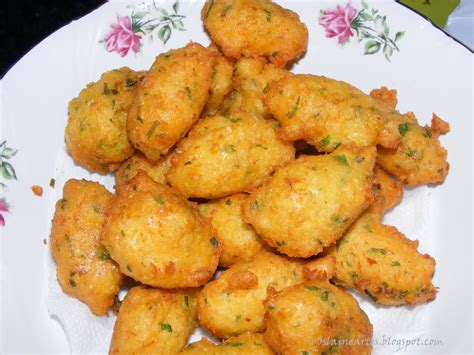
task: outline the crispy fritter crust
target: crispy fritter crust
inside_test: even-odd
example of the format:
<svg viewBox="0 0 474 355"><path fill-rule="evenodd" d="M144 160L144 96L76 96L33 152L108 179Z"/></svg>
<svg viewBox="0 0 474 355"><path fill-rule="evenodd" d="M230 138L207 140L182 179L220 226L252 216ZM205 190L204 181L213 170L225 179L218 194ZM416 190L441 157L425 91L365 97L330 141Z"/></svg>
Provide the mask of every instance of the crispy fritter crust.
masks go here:
<svg viewBox="0 0 474 355"><path fill-rule="evenodd" d="M335 242L372 201L372 176L376 152L375 147L360 148L352 147L341 147L336 151L328 155L312 156L302 156L276 172L270 181L248 198L244 206L244 220L254 226L258 234L269 244L282 253L295 257L308 257L318 254L326 247Z"/></svg>
<svg viewBox="0 0 474 355"><path fill-rule="evenodd" d="M298 58L307 50L308 36L308 31L305 25L301 22L297 14L280 6L270 0L207 0L201 12L201 18L213 41L219 45L226 56L238 59L242 56L249 57L267 57L271 62L280 67L284 66L289 62Z"/></svg>
<svg viewBox="0 0 474 355"><path fill-rule="evenodd" d="M68 109L68 121L65 131L66 148L75 162L94 172L108 172L117 169L121 162L133 154L134 148L127 138L126 123L127 113L132 103L139 78L143 76L144 72L136 72L126 67L106 72L98 82L88 84L80 93L78 97L70 101Z"/></svg>
<svg viewBox="0 0 474 355"><path fill-rule="evenodd" d="M403 188L401 183L393 179L384 171L377 165L376 165L374 169L374 186L373 184L375 198L372 207L380 213L382 213L390 209L396 205L402 200L403 194Z"/></svg>
<svg viewBox="0 0 474 355"><path fill-rule="evenodd" d="M232 61L221 54L215 45L212 45L208 48L216 54L216 61L211 74L212 83L209 92L209 97L207 101L203 116L213 115L217 113L226 96L232 89L234 65Z"/></svg>
<svg viewBox="0 0 474 355"><path fill-rule="evenodd" d="M400 143L396 149L390 149L379 147L377 159L378 164L385 170L394 176L405 185L410 186L414 186L422 184L432 184L443 183L449 171L449 165L447 161L447 150L441 146L438 135L446 133L449 129L449 125L437 116L433 114L432 127L427 126L423 127L419 125L414 113L408 113L392 121L397 126L402 138Z"/></svg>
<svg viewBox="0 0 474 355"><path fill-rule="evenodd" d="M117 193L106 212L106 221L101 237L103 243L112 257L119 265L122 272L138 281L148 285L164 288L195 287L205 284L213 275L217 267L220 251L220 247L211 225L201 217L195 204L187 201L167 186L156 183L146 173L140 173L132 179L118 187Z"/></svg>
<svg viewBox="0 0 474 355"><path fill-rule="evenodd" d="M332 256L325 256L323 257L319 257L309 262L305 263L303 273L304 271L304 276L306 280L330 280L334 276L335 270L335 258Z"/></svg>
<svg viewBox="0 0 474 355"><path fill-rule="evenodd" d="M181 353L192 354L212 354L217 355L219 350L221 350L218 346L213 343L208 339L204 337L199 340L199 341L188 344L181 352Z"/></svg>
<svg viewBox="0 0 474 355"><path fill-rule="evenodd" d="M196 303L195 290L171 290L167 291L139 286L131 289L122 302L115 325L109 352L111 354L173 354L178 352L186 345L188 338L194 330L197 324L196 317Z"/></svg>
<svg viewBox="0 0 474 355"><path fill-rule="evenodd" d="M128 137L136 148L143 152L151 161L155 162L171 148L178 140L184 136L191 127L198 119L201 112L205 105L212 82L211 76L215 61L216 53L196 43L190 43L186 47L168 52L158 56L143 80L138 87L136 95L128 115L127 124Z"/></svg>
<svg viewBox="0 0 474 355"><path fill-rule="evenodd" d="M386 118L396 114L392 109L378 102L350 84L321 76L299 74L287 77L274 82L270 85L264 101L269 110L282 125L280 135L282 139L292 141L302 139L313 145L321 152L330 152L336 149L339 145L354 144L361 147L379 144L392 147L398 143L399 139L398 131L384 132Z"/></svg>
<svg viewBox="0 0 474 355"><path fill-rule="evenodd" d="M450 131L450 127L449 123L445 121L438 116L434 113L433 112L431 123L431 128L436 135L438 136L446 134Z"/></svg>
<svg viewBox="0 0 474 355"><path fill-rule="evenodd" d="M345 291L325 281L313 281L288 288L270 298L266 306L267 311L265 316L266 330L263 337L271 347L280 354L328 354L332 353L347 354L370 354L371 350L370 340L373 332L372 326L367 316L359 306L354 297ZM331 340L339 340L340 344L330 344Z"/></svg>
<svg viewBox="0 0 474 355"><path fill-rule="evenodd" d="M201 325L220 338L226 338L246 332L255 332L264 330L264 300L272 293L304 281L303 274L303 263L264 251L260 251L249 261L234 264L220 275L217 279L207 284L200 293L198 299L198 317Z"/></svg>
<svg viewBox="0 0 474 355"><path fill-rule="evenodd" d="M169 155L162 158L155 164L151 163L141 152L137 152L122 164L115 174L115 186L116 188L136 176L140 171L144 172L156 182L162 184L166 184L166 178L165 176L171 165Z"/></svg>
<svg viewBox="0 0 474 355"><path fill-rule="evenodd" d="M64 184L63 197L56 204L55 214L52 222L51 237L51 251L57 266L57 278L62 288L65 293L86 303L95 315L105 315L112 304L122 282L122 277L118 267L110 258L104 247L100 244L100 235L104 221L104 211L111 202L112 194L101 185L90 181L70 179Z"/></svg>
<svg viewBox="0 0 474 355"><path fill-rule="evenodd" d="M199 205L199 209L202 216L208 218L216 231L222 250L219 262L222 266L228 267L238 262L247 260L263 248L264 244L263 240L258 236L253 227L243 221L242 216L242 206L247 197L247 194L238 194L230 197L213 201Z"/></svg>
<svg viewBox="0 0 474 355"><path fill-rule="evenodd" d="M263 338L263 335L259 333L244 333L238 336L230 338L221 343L222 344L215 345L208 340L204 338L197 342L189 344L182 352L188 354L199 354L230 355L239 355L243 354L254 355L270 355L274 353L266 343Z"/></svg>
<svg viewBox="0 0 474 355"><path fill-rule="evenodd" d="M228 95L222 106L221 111L225 113L232 112L249 112L268 119L272 118L263 102L263 98L269 87L269 83L291 75L291 73L285 69L276 67L273 63L266 63L265 58L242 58L235 64L235 72L233 78L233 89L232 94Z"/></svg>
<svg viewBox="0 0 474 355"><path fill-rule="evenodd" d="M387 87L383 86L382 87L378 89L374 89L370 92L370 96L375 99L380 101L388 105L394 109L396 108L398 102L397 95L397 90L393 89L388 89Z"/></svg>
<svg viewBox="0 0 474 355"><path fill-rule="evenodd" d="M328 254L336 257L335 280L338 284L357 290L360 294L368 296L375 302L385 305L396 305L421 303L435 298L436 290L431 281L435 268L435 260L427 254L421 254L417 251L418 241L412 241L408 239L394 227L383 225L380 221L380 214L371 208L359 218L331 250Z"/></svg>
<svg viewBox="0 0 474 355"><path fill-rule="evenodd" d="M179 143L171 158L172 166L169 171L167 177L168 182L185 197L217 198L255 189L268 179L271 173L277 168L294 158L294 148L292 144L278 140L274 121L265 120L248 113L233 113L228 115L209 116L201 120L192 128L187 137Z"/></svg>

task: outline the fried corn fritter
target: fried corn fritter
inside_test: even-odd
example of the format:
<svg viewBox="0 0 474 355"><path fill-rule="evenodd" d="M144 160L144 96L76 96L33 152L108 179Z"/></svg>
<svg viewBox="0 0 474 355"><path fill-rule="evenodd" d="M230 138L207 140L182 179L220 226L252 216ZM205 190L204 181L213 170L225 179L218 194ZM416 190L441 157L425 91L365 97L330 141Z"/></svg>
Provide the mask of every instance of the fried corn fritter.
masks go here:
<svg viewBox="0 0 474 355"><path fill-rule="evenodd" d="M263 102L263 98L268 89L270 83L290 75L290 72L282 68L277 67L271 63L266 63L265 58L241 58L235 65L235 70L233 78L233 89L232 94L228 95L222 106L221 111L225 113L234 112L249 112L268 119L272 117Z"/></svg>
<svg viewBox="0 0 474 355"><path fill-rule="evenodd" d="M388 88L384 86L378 89L374 89L370 92L370 96L375 99L383 103L384 103L394 109L396 108L398 102L397 95L397 90L392 89L388 89Z"/></svg>
<svg viewBox="0 0 474 355"><path fill-rule="evenodd" d="M144 72L136 72L126 67L110 71L103 74L98 82L88 84L80 93L79 96L70 102L68 108L68 121L65 131L66 148L75 162L94 172L107 172L115 170L122 161L133 155L134 149L127 136L126 127L127 113L132 103L137 84L143 76Z"/></svg>
<svg viewBox="0 0 474 355"><path fill-rule="evenodd" d="M205 338L204 338L197 342L189 344L182 352L188 354L203 354L226 355L239 355L243 354L250 355L272 355L274 353L265 342L261 333L244 333L238 336L230 338L221 343L222 344L215 345Z"/></svg>
<svg viewBox="0 0 474 355"><path fill-rule="evenodd" d="M219 262L222 266L228 267L237 262L247 260L263 248L264 244L263 240L258 236L253 227L243 221L242 216L242 206L247 197L247 194L238 194L230 197L212 201L198 205L201 215L209 219L217 234L222 250Z"/></svg>
<svg viewBox="0 0 474 355"><path fill-rule="evenodd" d="M156 182L162 184L166 184L166 180L165 176L171 165L168 155L159 160L155 165L147 159L141 152L137 152L131 157L125 161L115 173L115 177L116 187L123 184L137 175L139 171L145 172L148 175Z"/></svg>
<svg viewBox="0 0 474 355"><path fill-rule="evenodd" d="M376 192L376 198L374 204L357 220L337 243L326 254L335 258L335 281L343 286L354 289L363 295L368 296L379 304L390 305L413 304L427 301L435 298L436 290L431 281L435 268L435 260L428 255L422 255L417 250L418 242L409 240L394 227L381 224L382 213L389 209L402 199L402 189L401 184L394 181L387 174L377 167L374 172Z"/></svg>
<svg viewBox="0 0 474 355"><path fill-rule="evenodd" d="M218 264L220 247L211 225L201 217L195 204L187 201L167 186L156 183L145 173L140 172L134 178L119 186L117 192L106 212L106 220L101 239L113 259L119 264L121 272L144 284L164 288L196 287L204 284L213 276Z"/></svg>
<svg viewBox="0 0 474 355"><path fill-rule="evenodd" d="M218 278L205 285L198 297L198 317L201 325L215 335L221 338L226 338L246 332L258 332L264 329L263 323L265 310L263 302L271 293L299 283L304 281L303 276L303 264L265 251L261 251L253 256L251 260L234 264L228 269L222 272Z"/></svg>
<svg viewBox="0 0 474 355"><path fill-rule="evenodd" d="M292 144L280 141L276 134L275 121L265 120L254 115L242 112L238 113L216 115L207 117L201 120L192 128L187 137L179 143L171 158L172 165L167 176L168 182L180 193L186 197L217 198L255 189L269 178L270 174L276 169L294 158L294 148Z"/></svg>
<svg viewBox="0 0 474 355"><path fill-rule="evenodd" d="M218 353L225 355L229 354L230 355L246 354L253 355L270 355L275 354L265 341L262 333L243 333L238 336L230 338L224 341L218 346L225 351Z"/></svg>
<svg viewBox="0 0 474 355"><path fill-rule="evenodd" d="M408 239L394 227L385 225L380 222L380 215L371 209L359 218L331 250L328 254L336 257L335 282L341 285L357 290L360 294L368 296L375 302L386 305L396 305L421 303L435 298L436 290L431 281L435 268L435 260L427 254L421 254L417 251L418 241L412 241Z"/></svg>
<svg viewBox="0 0 474 355"><path fill-rule="evenodd" d="M390 147L396 146L400 139L398 131L386 130L386 120L393 116L400 116L397 112L382 103L375 100L350 84L321 76L300 74L287 77L271 83L264 100L269 110L282 125L280 135L282 139L291 141L302 139L315 146L319 152L331 152L341 145L354 144L361 147L379 144Z"/></svg>
<svg viewBox="0 0 474 355"><path fill-rule="evenodd" d="M100 242L100 235L104 221L104 212L111 201L113 195L98 183L84 180L69 179L66 183L63 190L63 198L57 202L51 230L51 251L56 263L58 280L65 293L85 303L95 315L105 315L112 304L122 282L122 276L117 265L111 260L109 255Z"/></svg>
<svg viewBox="0 0 474 355"><path fill-rule="evenodd" d="M206 338L204 337L199 340L199 341L188 344L181 352L181 353L192 354L218 354L218 351L222 349L218 349L218 345L216 345Z"/></svg>
<svg viewBox="0 0 474 355"><path fill-rule="evenodd" d="M167 291L139 286L131 289L122 302L115 325L110 347L109 354L161 354L165 355L178 353L185 346L189 337L197 326L196 315L196 302L195 291L181 290L171 290Z"/></svg>
<svg viewBox="0 0 474 355"><path fill-rule="evenodd" d="M281 293L271 296L266 305L267 312L265 318L266 330L263 337L271 347L280 354L353 354L358 355L371 353L371 340L373 332L372 326L367 316L359 306L355 298L345 291L331 284L327 281L311 281L285 289Z"/></svg>
<svg viewBox="0 0 474 355"><path fill-rule="evenodd" d="M226 56L238 59L242 56L247 57L267 57L271 62L280 67L284 66L289 62L297 59L306 51L308 42L308 31L297 14L280 6L269 0L207 0L201 12L201 18L213 41L218 44Z"/></svg>
<svg viewBox="0 0 474 355"><path fill-rule="evenodd" d="M335 263L336 259L330 255L329 256L319 257L306 263L305 263L303 271L306 280L330 280L334 276L335 270Z"/></svg>
<svg viewBox="0 0 474 355"><path fill-rule="evenodd" d="M295 257L308 257L318 254L326 247L334 243L372 201L372 177L376 151L375 147L358 148L345 146L330 154L315 156L302 156L276 172L270 180L247 199L244 205L244 221L251 224L265 241L280 252Z"/></svg>
<svg viewBox="0 0 474 355"><path fill-rule="evenodd" d="M206 103L212 82L211 76L215 61L216 53L196 43L190 43L186 47L165 53L158 56L138 87L136 95L128 115L127 124L128 137L135 147L146 155L148 159L155 162L171 148L178 140L182 138L197 120Z"/></svg>
<svg viewBox="0 0 474 355"><path fill-rule="evenodd" d="M401 141L396 149L390 149L379 147L378 152L377 161L380 166L399 180L408 186L413 186L423 184L432 184L443 183L449 171L449 165L447 161L447 150L440 145L439 136L449 131L449 125L444 121L434 114L432 120L431 127L427 126L420 126L414 114L408 113L394 120L402 137Z"/></svg>
<svg viewBox="0 0 474 355"><path fill-rule="evenodd" d="M403 188L401 183L393 179L384 171L377 165L376 165L374 169L374 186L373 184L375 200L370 208L376 211L381 214L386 211L392 208L402 200L403 194Z"/></svg>
<svg viewBox="0 0 474 355"><path fill-rule="evenodd" d="M216 53L216 61L211 74L211 79L212 81L209 92L209 97L206 104L204 115L212 115L217 113L226 96L232 90L232 81L234 66L231 60L222 55L214 45L210 45L209 49Z"/></svg>

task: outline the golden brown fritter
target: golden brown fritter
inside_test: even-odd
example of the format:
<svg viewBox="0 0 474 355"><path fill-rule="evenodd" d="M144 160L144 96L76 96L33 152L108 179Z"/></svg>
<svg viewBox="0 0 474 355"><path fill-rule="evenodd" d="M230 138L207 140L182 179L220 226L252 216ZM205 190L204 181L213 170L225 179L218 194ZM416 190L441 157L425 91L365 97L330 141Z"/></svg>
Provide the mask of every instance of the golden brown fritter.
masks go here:
<svg viewBox="0 0 474 355"><path fill-rule="evenodd" d="M358 355L371 353L372 326L367 316L359 306L354 297L345 291L331 284L327 281L311 281L285 289L280 293L272 296L267 303L265 320L266 328L264 338L271 347L280 354L354 354Z"/></svg>
<svg viewBox="0 0 474 355"><path fill-rule="evenodd" d="M335 258L330 255L329 256L319 257L306 263L305 263L303 271L304 276L306 280L330 280L334 276L335 270Z"/></svg>
<svg viewBox="0 0 474 355"><path fill-rule="evenodd" d="M109 352L111 354L161 354L165 355L178 353L186 345L188 338L192 333L197 325L196 316L196 302L195 291L189 290L171 290L167 291L139 286L131 289L122 302L115 325Z"/></svg>
<svg viewBox="0 0 474 355"><path fill-rule="evenodd" d="M276 134L275 121L265 120L249 113L233 113L206 117L198 122L189 133L187 137L179 143L171 158L172 166L169 171L167 177L168 182L179 192L186 197L217 198L255 189L269 178L270 174L277 168L294 158L294 148L292 144L280 141Z"/></svg>
<svg viewBox="0 0 474 355"><path fill-rule="evenodd" d="M244 333L238 336L230 338L219 344L215 345L205 338L204 338L197 342L189 344L182 352L188 354L203 354L226 355L240 355L244 354L249 355L270 355L274 353L265 342L261 333Z"/></svg>
<svg viewBox="0 0 474 355"><path fill-rule="evenodd" d="M289 62L297 59L307 50L308 36L308 31L305 25L301 23L298 14L288 10L269 0L207 0L201 12L201 18L213 41L220 46L226 56L238 59L242 56L247 57L267 57L271 62L280 67L284 66Z"/></svg>
<svg viewBox="0 0 474 355"><path fill-rule="evenodd" d="M138 281L148 285L164 288L195 287L205 284L212 276L217 268L220 251L220 247L211 225L200 216L196 204L187 201L167 186L156 183L146 173L139 173L132 179L117 188L117 193L106 212L106 220L101 239L111 256L119 265L122 272Z"/></svg>
<svg viewBox="0 0 474 355"><path fill-rule="evenodd" d="M219 354L228 355L236 354L235 355L241 354L258 355L270 355L275 354L264 340L263 334L259 333L244 333L234 337L232 337L222 342L219 347L226 350Z"/></svg>
<svg viewBox="0 0 474 355"><path fill-rule="evenodd" d="M373 205L362 214L339 241L325 252L330 257L335 257L335 281L343 286L356 289L359 293L371 297L375 302L386 305L399 305L407 303L412 304L427 301L435 298L436 291L431 281L435 266L435 260L427 255L420 254L417 250L418 242L409 240L394 227L381 224L382 214L400 201L402 197L403 191L400 183L396 182L381 169L376 166L374 173L376 196Z"/></svg>
<svg viewBox="0 0 474 355"><path fill-rule="evenodd" d="M156 182L162 184L166 184L166 180L165 176L171 165L168 155L159 160L155 165L147 159L141 152L137 152L122 164L115 174L116 187L123 184L137 175L139 171L145 172L148 175Z"/></svg>
<svg viewBox="0 0 474 355"><path fill-rule="evenodd" d="M210 45L209 49L217 54L216 61L211 74L212 83L209 91L209 95L204 112L204 116L216 114L218 111L227 94L232 90L232 81L234 66L231 60L222 55L214 45Z"/></svg>
<svg viewBox="0 0 474 355"><path fill-rule="evenodd" d="M215 354L217 355L219 350L218 346L213 343L208 339L204 337L199 340L199 341L188 344L181 352L181 353L192 354Z"/></svg>
<svg viewBox="0 0 474 355"><path fill-rule="evenodd" d="M99 81L89 84L80 92L79 96L71 101L68 108L68 121L65 131L66 148L75 162L94 172L108 172L117 169L121 162L133 154L134 148L127 138L126 125L127 114L132 103L137 84L143 76L144 72L136 72L126 67L103 73Z"/></svg>
<svg viewBox="0 0 474 355"><path fill-rule="evenodd" d="M179 139L183 137L196 121L205 105L212 82L211 76L215 61L216 54L210 50L196 43L190 43L185 47L159 55L138 87L136 95L128 115L127 124L128 137L135 147L144 153L151 161L155 162L171 148Z"/></svg>
<svg viewBox="0 0 474 355"><path fill-rule="evenodd" d="M299 283L304 281L303 276L303 264L285 257L276 255L265 251L261 251L253 256L251 260L234 264L228 269L222 272L219 277L206 285L200 293L198 299L198 317L201 325L220 338L226 338L246 332L256 332L264 330L264 301L271 293Z"/></svg>
<svg viewBox="0 0 474 355"><path fill-rule="evenodd" d="M442 135L446 134L450 131L450 127L449 123L445 121L438 116L434 113L433 112L431 123L431 128L434 133L439 136Z"/></svg>
<svg viewBox="0 0 474 355"><path fill-rule="evenodd" d="M393 179L377 165L376 165L374 169L374 186L373 184L375 199L373 205L370 207L376 209L380 214L390 209L401 201L403 196L403 188L401 183Z"/></svg>
<svg viewBox="0 0 474 355"><path fill-rule="evenodd" d="M280 135L282 139L291 141L302 139L313 145L321 152L330 152L334 150L340 145L354 144L361 147L379 144L391 147L396 146L400 138L398 132L391 129L386 129L386 119L400 115L392 109L375 100L350 84L321 76L300 74L287 77L271 83L264 100L269 110L282 125Z"/></svg>
<svg viewBox="0 0 474 355"><path fill-rule="evenodd" d="M242 206L247 197L247 194L238 194L230 197L208 202L199 205L200 214L209 219L216 232L219 241L222 248L221 256L219 261L220 265L227 267L237 262L247 260L263 248L264 244L263 240L258 236L253 227L243 221L242 216Z"/></svg>
<svg viewBox="0 0 474 355"><path fill-rule="evenodd" d="M374 301L380 304L389 305L413 304L435 299L436 291L431 281L435 268L435 260L427 254L421 254L417 251L418 241L412 241L408 239L394 227L383 225L380 220L380 214L374 209L370 209L362 215L328 253L336 258L335 281L339 284L357 290L360 294L369 296Z"/></svg>
<svg viewBox="0 0 474 355"><path fill-rule="evenodd" d="M276 67L273 63L266 63L265 58L242 58L236 62L233 80L233 89L232 94L228 95L222 106L221 111L225 113L234 112L249 112L268 119L272 117L263 102L263 98L268 89L270 83L272 82L291 75L286 69Z"/></svg>
<svg viewBox="0 0 474 355"><path fill-rule="evenodd" d="M334 243L372 201L372 177L376 151L375 147L358 148L345 146L330 154L315 156L302 156L276 172L270 180L247 199L244 205L244 220L252 225L264 240L280 252L295 257L308 257L318 254L326 247Z"/></svg>
<svg viewBox="0 0 474 355"><path fill-rule="evenodd" d="M396 149L390 149L379 147L377 159L378 164L385 170L394 176L405 185L412 186L423 184L430 184L443 183L449 171L449 165L447 161L447 150L441 146L438 135L447 133L449 126L446 122L441 120L438 116L433 115L432 126L420 126L414 114L408 113L398 118L392 120L397 126L402 138L400 143Z"/></svg>
<svg viewBox="0 0 474 355"><path fill-rule="evenodd" d="M378 89L374 89L370 92L370 96L375 99L380 101L393 108L394 110L396 107L398 102L397 95L397 90L393 89L388 89L387 87L383 86L382 87Z"/></svg>
<svg viewBox="0 0 474 355"><path fill-rule="evenodd" d="M100 242L100 235L104 221L104 211L111 202L112 194L98 183L84 180L71 179L64 184L63 197L57 202L51 230L51 251L56 263L58 280L65 293L86 303L92 312L97 315L104 315L113 303L122 281L122 277L118 267L110 258L107 252Z"/></svg>

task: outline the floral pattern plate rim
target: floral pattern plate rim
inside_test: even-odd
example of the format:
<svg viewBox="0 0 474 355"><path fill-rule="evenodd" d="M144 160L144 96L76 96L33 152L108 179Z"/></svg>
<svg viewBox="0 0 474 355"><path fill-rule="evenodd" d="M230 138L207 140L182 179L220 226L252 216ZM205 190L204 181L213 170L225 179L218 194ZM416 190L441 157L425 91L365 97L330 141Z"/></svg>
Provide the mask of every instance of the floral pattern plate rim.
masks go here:
<svg viewBox="0 0 474 355"><path fill-rule="evenodd" d="M118 17L131 14L130 5L139 6L139 1L111 1L83 18L57 31L34 48L7 73L0 85L0 141L18 152L8 160L14 168L18 180L0 180L8 186L0 196L8 202L10 213L3 213L6 225L0 228L0 318L1 325L0 352L68 352L68 346L60 323L49 317L45 302L49 291L48 280L49 255L48 244L50 224L55 202L60 197L63 184L70 177L102 181L111 189L111 178L89 173L71 163L64 149L63 131L67 114L67 103L87 83L96 80L102 72L125 65L137 69L148 68L157 53L185 45L190 39L205 44L210 43L199 19L200 1L182 1L177 11L173 10L174 1L155 1L169 15L180 15L184 31L172 26L170 36L157 34L165 25L153 29L153 39L141 33L141 51L128 50L124 56L110 43L117 51L108 52L102 42ZM326 38L326 28L320 24L322 11L347 5L347 0L325 1L287 0L280 3L298 12L310 31L309 52L294 66L293 71L316 73L347 81L366 91L382 85L398 89L400 110L405 111L413 110L424 124L433 111L450 122L452 130L442 141L449 151L450 173L444 185L426 190L430 197L423 210L430 214L428 235L412 235L409 226L418 222L408 216L403 230L410 237L420 239L422 250L433 255L439 264L433 281L441 288L436 301L410 311L406 309L390 309L373 322L376 329L392 326L392 340L408 335L443 340L443 348L408 348L415 352L470 352L472 324L466 313L472 305L470 292L458 292L460 286L472 289L472 198L466 198L466 192L472 191L472 54L414 13L393 1L366 1L369 9L375 8L381 16L385 16L391 39L398 32L406 32L396 43L400 51L394 50L388 62L381 44L377 54L364 54L367 38L360 42L355 27L349 42L339 46L337 36ZM35 196L29 188L38 184L45 190L42 197ZM359 12L364 8L361 1L353 0L350 5ZM119 38L133 45L137 38ZM397 346L384 348L384 352L397 351ZM48 186L52 178L56 180L55 188ZM121 26L128 28L134 25L125 21ZM410 333L401 329L406 323Z"/></svg>

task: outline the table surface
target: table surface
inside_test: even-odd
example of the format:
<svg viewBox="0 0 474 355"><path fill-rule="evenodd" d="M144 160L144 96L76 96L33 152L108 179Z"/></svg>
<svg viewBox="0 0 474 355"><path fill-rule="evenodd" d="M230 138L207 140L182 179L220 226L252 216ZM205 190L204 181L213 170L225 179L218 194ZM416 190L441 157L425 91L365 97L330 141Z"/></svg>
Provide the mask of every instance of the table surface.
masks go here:
<svg viewBox="0 0 474 355"><path fill-rule="evenodd" d="M2 2L0 13L0 43L2 43L0 51L0 78L2 78L11 67L33 47L56 30L66 25L72 21L85 15L101 5L106 1L102 0L39 0L17 0Z"/></svg>

